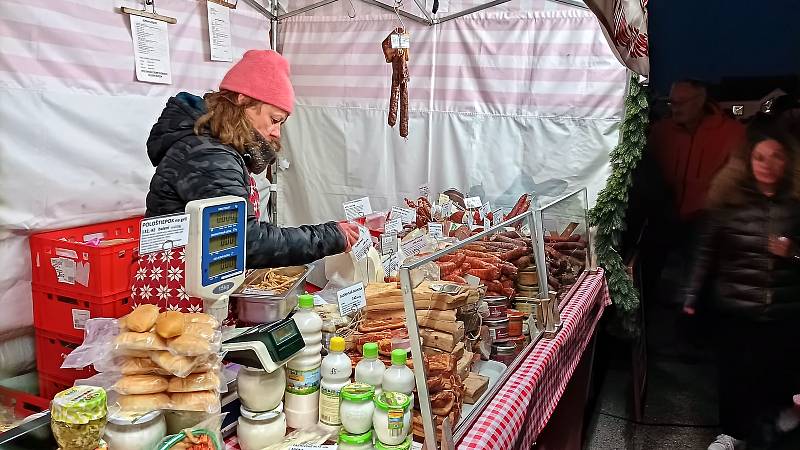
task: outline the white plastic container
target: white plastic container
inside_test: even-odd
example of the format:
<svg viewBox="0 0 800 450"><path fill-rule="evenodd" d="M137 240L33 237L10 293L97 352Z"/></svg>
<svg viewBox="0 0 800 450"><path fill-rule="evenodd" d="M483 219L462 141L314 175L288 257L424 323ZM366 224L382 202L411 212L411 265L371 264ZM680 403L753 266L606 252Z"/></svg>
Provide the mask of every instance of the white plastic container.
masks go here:
<svg viewBox="0 0 800 450"><path fill-rule="evenodd" d="M350 359L344 352L346 345L344 338L337 336L330 339L330 352L322 361L321 367L320 404L319 408L320 412L320 422L326 425L337 426L341 425L339 414L340 404L340 394L341 390L345 385L350 384L350 378L352 374L352 364Z"/></svg>
<svg viewBox="0 0 800 450"><path fill-rule="evenodd" d="M282 441L286 434L287 425L282 406L281 404L275 410L264 412L253 412L248 410L243 407L240 410L241 414L238 420L237 435L238 442L241 450L259 450Z"/></svg>
<svg viewBox="0 0 800 450"><path fill-rule="evenodd" d="M338 450L374 450L373 441L373 432L370 430L363 434L359 435L353 435L342 431L339 436L338 441Z"/></svg>
<svg viewBox="0 0 800 450"><path fill-rule="evenodd" d="M383 376L383 392L399 392L408 395L413 403L413 391L415 387L415 377L413 371L406 366L407 356L406 350L401 349L394 349L391 354L392 365L385 372Z"/></svg>
<svg viewBox="0 0 800 450"><path fill-rule="evenodd" d="M360 383L353 383L343 387L341 393L340 418L342 423L342 427L347 433L357 435L363 434L372 429L375 406L373 402L374 388L368 384Z"/></svg>
<svg viewBox="0 0 800 450"><path fill-rule="evenodd" d="M381 395L374 397L375 408L373 418L373 422L374 432L379 442L391 446L398 445L406 441L406 439L411 429L411 408L410 404L411 400L410 396L399 392L384 391Z"/></svg>
<svg viewBox="0 0 800 450"><path fill-rule="evenodd" d="M134 418L120 418L110 417L107 425L105 429L104 439L109 445L109 449L120 450L137 450L154 448L166 435L167 431L166 422L162 411L154 411L140 417Z"/></svg>
<svg viewBox="0 0 800 450"><path fill-rule="evenodd" d="M289 361L286 366L286 389L284 403L284 409L288 426L295 429L303 429L316 425L319 420L319 398L321 354L322 346L322 319L313 311L314 303L313 296L306 294L299 296L298 310L293 317L304 340L305 346L298 356Z"/></svg>
<svg viewBox="0 0 800 450"><path fill-rule="evenodd" d="M363 359L356 364L355 373L355 382L368 384L374 387L376 395L381 393L384 374L386 368L383 362L378 359L378 345L375 343L365 343L362 348Z"/></svg>
<svg viewBox="0 0 800 450"><path fill-rule="evenodd" d="M276 370L270 373L265 370L245 367L241 367L238 374L237 381L237 387L238 395L242 404L247 410L257 412L270 411L276 409L283 399L284 389L279 388L286 385L286 375L284 369Z"/></svg>

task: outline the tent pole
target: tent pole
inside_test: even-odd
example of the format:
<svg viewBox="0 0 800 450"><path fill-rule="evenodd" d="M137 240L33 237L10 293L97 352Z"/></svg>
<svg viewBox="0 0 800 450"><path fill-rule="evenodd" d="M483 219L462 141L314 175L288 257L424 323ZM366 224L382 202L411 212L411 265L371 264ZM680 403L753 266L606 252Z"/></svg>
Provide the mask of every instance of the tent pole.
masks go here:
<svg viewBox="0 0 800 450"><path fill-rule="evenodd" d="M463 11L446 16L438 20L437 23L442 23L458 18L480 11L499 5L505 3L509 2L511 0L495 0L488 3L470 8Z"/></svg>
<svg viewBox="0 0 800 450"><path fill-rule="evenodd" d="M547 0L545 1L550 1L556 3L558 3L574 7L584 9L590 9L586 6L584 2L577 0Z"/></svg>
<svg viewBox="0 0 800 450"><path fill-rule="evenodd" d="M277 19L280 21L303 13L338 1L339 0L323 0L318 2L308 5L298 9L278 16Z"/></svg>
<svg viewBox="0 0 800 450"><path fill-rule="evenodd" d="M420 1L421 0L414 0L415 3L422 13L427 21L429 25L433 25L435 23L434 20L425 8L425 4L424 6Z"/></svg>
<svg viewBox="0 0 800 450"><path fill-rule="evenodd" d="M263 6L256 0L245 0L245 2L251 6L259 12L266 17L271 20L275 20L275 15Z"/></svg>
<svg viewBox="0 0 800 450"><path fill-rule="evenodd" d="M402 10L398 10L399 14L404 17L424 25L429 26L433 25L429 21L424 18L406 12ZM363 2L383 9L394 13L395 9L391 6L377 0L362 0Z"/></svg>

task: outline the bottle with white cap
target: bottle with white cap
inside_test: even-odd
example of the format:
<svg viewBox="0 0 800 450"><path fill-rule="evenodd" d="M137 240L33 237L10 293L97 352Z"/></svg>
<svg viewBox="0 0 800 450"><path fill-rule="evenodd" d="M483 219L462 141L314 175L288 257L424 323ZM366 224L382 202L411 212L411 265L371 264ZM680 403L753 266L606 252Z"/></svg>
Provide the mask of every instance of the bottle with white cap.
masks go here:
<svg viewBox="0 0 800 450"><path fill-rule="evenodd" d="M346 385L350 383L350 378L352 374L352 366L350 358L344 353L346 345L345 339L339 336L336 336L330 339L329 352L322 361L321 368L320 403L319 405L320 415L320 422L326 425L337 426L341 425L339 410L340 404L340 393L342 388Z"/></svg>
<svg viewBox="0 0 800 450"><path fill-rule="evenodd" d="M318 314L313 311L314 305L313 295L304 294L299 296L298 309L293 318L303 338L305 346L299 355L289 361L286 365L286 389L284 403L284 408L287 424L290 428L299 429L309 428L317 424L319 420L319 398L321 354L322 346L322 320Z"/></svg>

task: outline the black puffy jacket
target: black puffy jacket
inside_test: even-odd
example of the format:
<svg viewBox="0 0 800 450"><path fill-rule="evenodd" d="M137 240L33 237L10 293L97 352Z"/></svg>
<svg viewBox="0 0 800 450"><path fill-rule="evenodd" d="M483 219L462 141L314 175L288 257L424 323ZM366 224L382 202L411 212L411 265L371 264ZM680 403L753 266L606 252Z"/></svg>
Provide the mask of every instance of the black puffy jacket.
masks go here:
<svg viewBox="0 0 800 450"><path fill-rule="evenodd" d="M761 322L800 319L800 262L794 257L784 258L773 255L768 249L769 236L785 236L796 244L800 243L800 202L785 195L769 198L752 189L747 189L743 195L744 201L709 212L705 226L698 240L698 248L686 291L685 305L692 306L696 304L699 291L706 280L713 282L714 310L722 315L743 318Z"/></svg>
<svg viewBox="0 0 800 450"><path fill-rule="evenodd" d="M152 129L147 144L148 155L156 170L151 182L146 202L148 217L169 214L182 213L189 201L228 195L249 198L249 173L243 157L233 148L208 135L197 136L193 130L196 119L205 113L205 104L202 98L183 92L169 99L159 119ZM247 247L247 268L278 267L308 263L344 251L346 242L336 222L293 228L283 228L264 222L256 221L253 205L248 202Z"/></svg>

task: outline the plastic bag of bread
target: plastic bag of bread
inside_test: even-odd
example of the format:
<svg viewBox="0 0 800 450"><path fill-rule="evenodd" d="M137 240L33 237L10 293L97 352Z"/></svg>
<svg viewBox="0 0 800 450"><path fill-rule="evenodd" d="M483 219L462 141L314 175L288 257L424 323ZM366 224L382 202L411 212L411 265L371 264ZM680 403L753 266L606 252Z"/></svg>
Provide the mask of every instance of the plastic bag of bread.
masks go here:
<svg viewBox="0 0 800 450"><path fill-rule="evenodd" d="M171 393L196 392L201 391L220 391L220 376L215 372L206 372L204 373L191 374L185 377L172 377L169 381L169 385L167 391Z"/></svg>
<svg viewBox="0 0 800 450"><path fill-rule="evenodd" d="M184 377L193 373L198 373L218 370L220 357L216 354L207 355L198 357L190 357L173 354L167 351L151 352L150 358L158 367L170 374L179 377Z"/></svg>
<svg viewBox="0 0 800 450"><path fill-rule="evenodd" d="M151 374L166 375L167 372L154 363L149 357L144 358L124 357L118 357L111 360L111 366L107 367L95 365L96 369L103 372L117 369L122 375L140 375Z"/></svg>
<svg viewBox="0 0 800 450"><path fill-rule="evenodd" d="M175 410L192 411L203 411L211 413L220 411L221 406L219 393L216 391L202 391L198 392L194 392L174 393L170 394L171 404L171 409Z"/></svg>
<svg viewBox="0 0 800 450"><path fill-rule="evenodd" d="M219 351L220 347L219 341L214 342L199 335L191 333L185 333L180 336L169 340L167 346L170 352L177 355L188 356L196 356L207 355Z"/></svg>
<svg viewBox="0 0 800 450"><path fill-rule="evenodd" d="M183 313L178 311L167 311L158 315L155 325L155 330L158 335L165 339L173 338L182 335L187 325Z"/></svg>
<svg viewBox="0 0 800 450"><path fill-rule="evenodd" d="M113 389L117 392L124 395L155 394L164 392L168 389L169 381L164 377L156 375L128 375L122 377L114 384Z"/></svg>
<svg viewBox="0 0 800 450"><path fill-rule="evenodd" d="M145 304L137 307L130 313L124 317L123 324L127 330L135 332L146 332L151 330L156 323L159 313L159 308L157 305Z"/></svg>
<svg viewBox="0 0 800 450"><path fill-rule="evenodd" d="M198 336L210 341L214 339L216 334L216 330L210 325L206 323L201 323L187 323L184 329L184 333Z"/></svg>
<svg viewBox="0 0 800 450"><path fill-rule="evenodd" d="M209 325L213 328L217 329L220 325L216 318L208 314L202 313L187 313L183 315L186 323L199 323Z"/></svg>
<svg viewBox="0 0 800 450"><path fill-rule="evenodd" d="M154 333L148 332L129 332L121 332L114 340L114 350L121 350L128 351L132 350L137 351L151 351L166 350L167 347L165 342L161 337Z"/></svg>
<svg viewBox="0 0 800 450"><path fill-rule="evenodd" d="M145 413L156 410L161 410L170 409L171 405L170 397L167 394L161 393L155 394L127 395L118 395L117 402L122 413Z"/></svg>

